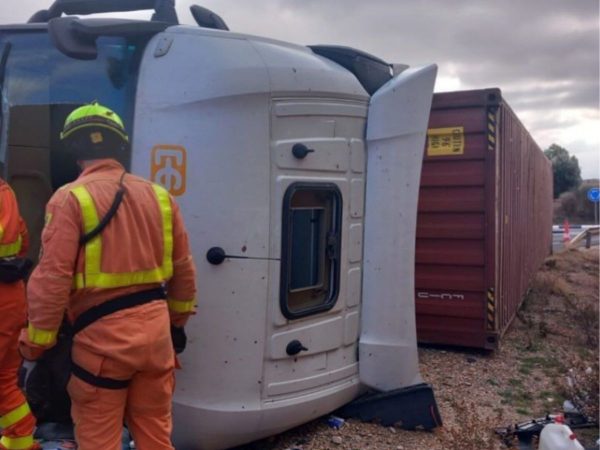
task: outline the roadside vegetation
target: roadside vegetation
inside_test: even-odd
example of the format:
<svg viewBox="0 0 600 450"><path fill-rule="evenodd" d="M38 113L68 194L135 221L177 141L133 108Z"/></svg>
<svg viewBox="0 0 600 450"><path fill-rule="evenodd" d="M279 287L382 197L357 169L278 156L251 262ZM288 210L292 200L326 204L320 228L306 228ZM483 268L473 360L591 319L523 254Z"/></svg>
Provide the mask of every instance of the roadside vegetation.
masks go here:
<svg viewBox="0 0 600 450"><path fill-rule="evenodd" d="M600 180L594 179L582 180L580 166L577 158L569 154L568 150L556 144L553 144L543 152L552 163L554 204L553 219L554 224L562 224L566 218L572 224L595 224L595 205L587 197L588 190L593 187L600 188Z"/></svg>
<svg viewBox="0 0 600 450"><path fill-rule="evenodd" d="M582 182L580 166L578 160L575 156L569 154L568 150L556 144L552 144L549 148L544 151L545 156L551 161L553 170L553 186L554 198L558 198L563 193L577 188Z"/></svg>
<svg viewBox="0 0 600 450"><path fill-rule="evenodd" d="M553 220L555 224L562 224L566 218L572 224L593 224L596 220L594 216L594 204L588 200L587 193L590 188L596 187L600 187L600 180L596 179L583 181L577 188L563 193L554 202L554 218Z"/></svg>

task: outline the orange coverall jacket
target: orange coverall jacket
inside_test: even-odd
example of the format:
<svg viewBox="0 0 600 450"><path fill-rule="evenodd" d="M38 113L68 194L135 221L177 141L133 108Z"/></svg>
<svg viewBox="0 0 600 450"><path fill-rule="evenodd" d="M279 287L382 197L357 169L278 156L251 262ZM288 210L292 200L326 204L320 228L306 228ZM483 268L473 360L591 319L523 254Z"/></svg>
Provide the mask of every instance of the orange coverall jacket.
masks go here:
<svg viewBox="0 0 600 450"><path fill-rule="evenodd" d="M96 305L117 297L159 287L161 283L129 285L112 288L76 287L74 282L76 275L84 273L86 262L86 249L78 242L84 231L84 221L80 205L72 190L83 185L89 191L97 210L98 218L103 218L112 203L125 169L116 160L104 159L95 161L86 167L77 180L59 189L48 202L46 213L46 224L42 233L42 248L39 263L28 281L29 331L21 333L22 351L33 359L55 343L56 334L62 322L65 308L71 321L83 312ZM165 250L163 220L150 181L127 173L124 179L125 195L117 213L101 233L101 271L105 273L125 273L150 270L162 266ZM171 321L176 326L183 326L192 312L196 293L195 268L189 247L187 235L178 205L169 196L172 213L172 278L165 280Z"/></svg>
<svg viewBox="0 0 600 450"><path fill-rule="evenodd" d="M10 187L4 180L0 179L0 257L9 256L25 256L29 246L28 234L26 224L20 215L18 206L15 195ZM16 251L11 251L8 247L20 241Z"/></svg>
<svg viewBox="0 0 600 450"><path fill-rule="evenodd" d="M36 448L33 439L33 433L35 421L23 394L18 387L17 376L22 359L18 351L19 332L26 321L27 314L26 310L25 287L23 281L17 281L12 283L0 283L0 439L0 449L15 447L20 448ZM13 191L5 181L0 179L0 257L25 256L28 249L28 237L25 223L20 215L18 205Z"/></svg>

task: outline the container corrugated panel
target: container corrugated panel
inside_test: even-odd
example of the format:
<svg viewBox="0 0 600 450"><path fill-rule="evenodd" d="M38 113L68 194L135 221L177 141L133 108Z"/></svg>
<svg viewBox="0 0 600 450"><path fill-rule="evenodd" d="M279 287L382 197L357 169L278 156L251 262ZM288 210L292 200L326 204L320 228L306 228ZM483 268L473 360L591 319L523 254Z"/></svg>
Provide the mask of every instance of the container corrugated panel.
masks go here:
<svg viewBox="0 0 600 450"><path fill-rule="evenodd" d="M516 313L532 277L551 250L552 234L552 175L551 164L520 121L504 100L499 89L481 90L434 94L421 179L417 227L415 286L418 337L420 342L494 349Z"/></svg>

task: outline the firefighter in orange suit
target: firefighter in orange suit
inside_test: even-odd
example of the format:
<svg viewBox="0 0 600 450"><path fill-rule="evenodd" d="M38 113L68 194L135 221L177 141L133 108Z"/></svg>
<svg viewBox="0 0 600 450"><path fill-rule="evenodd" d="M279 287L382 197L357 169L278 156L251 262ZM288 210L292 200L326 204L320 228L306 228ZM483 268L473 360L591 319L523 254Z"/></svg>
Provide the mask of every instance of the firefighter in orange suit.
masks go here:
<svg viewBox="0 0 600 450"><path fill-rule="evenodd" d="M18 279L13 281L9 280L0 281L0 428L2 436L0 440L0 449L25 449L38 448L33 439L33 431L36 424L23 394L17 385L17 373L22 360L18 350L19 331L26 322L27 314L25 294L25 288L23 280ZM5 181L0 180L0 257L5 265L15 261L15 257L23 257L27 251L28 246L27 231L24 221L20 216L16 199L14 193Z"/></svg>
<svg viewBox="0 0 600 450"><path fill-rule="evenodd" d="M176 361L169 326L182 327L195 307L195 269L189 248L187 235L178 205L164 188L129 173L113 158L130 147L122 121L113 111L94 102L76 109L67 117L61 138L70 150L77 153L82 172L76 180L57 191L48 203L46 224L42 234L42 256L28 283L29 325L21 334L21 350L27 359L35 359L46 349L54 345L64 312L73 326L72 373L68 385L76 438L80 450L120 450L122 423L126 422L139 450L173 449L170 437L172 428L171 403L174 386L174 369Z"/></svg>

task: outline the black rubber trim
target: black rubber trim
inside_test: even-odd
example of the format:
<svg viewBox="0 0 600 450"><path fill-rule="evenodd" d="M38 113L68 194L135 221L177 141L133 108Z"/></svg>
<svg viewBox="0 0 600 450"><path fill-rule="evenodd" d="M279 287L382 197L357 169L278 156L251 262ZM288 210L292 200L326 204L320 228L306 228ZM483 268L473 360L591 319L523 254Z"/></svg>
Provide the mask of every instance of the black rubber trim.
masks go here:
<svg viewBox="0 0 600 450"><path fill-rule="evenodd" d="M392 69L390 64L372 55L362 51L348 47L342 46L310 45L309 48L316 54L331 60L350 71L358 80L367 92L372 95L382 86L392 78Z"/></svg>
<svg viewBox="0 0 600 450"><path fill-rule="evenodd" d="M89 309L77 317L73 325L72 330L73 335L74 335L101 318L121 310L136 307L157 300L166 300L166 294L163 288L158 288L119 297L95 306Z"/></svg>
<svg viewBox="0 0 600 450"><path fill-rule="evenodd" d="M191 5L190 8L191 13L197 24L201 27L214 29L226 31L229 31L229 29L225 22L219 15L208 9L197 5Z"/></svg>
<svg viewBox="0 0 600 450"><path fill-rule="evenodd" d="M89 384L101 388L115 390L124 389L128 387L131 380L120 380L93 375L93 374L80 366L72 362L71 365L72 374L77 377Z"/></svg>

